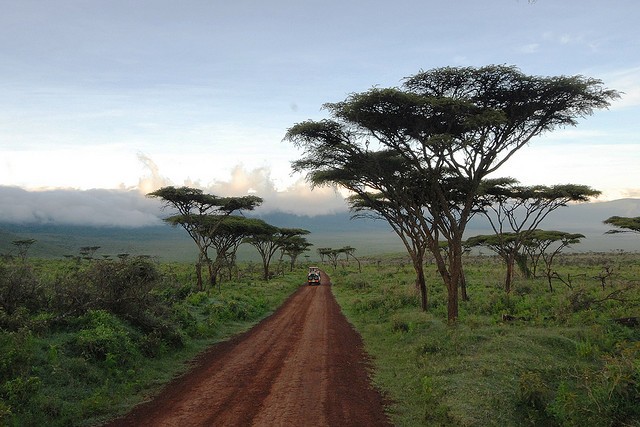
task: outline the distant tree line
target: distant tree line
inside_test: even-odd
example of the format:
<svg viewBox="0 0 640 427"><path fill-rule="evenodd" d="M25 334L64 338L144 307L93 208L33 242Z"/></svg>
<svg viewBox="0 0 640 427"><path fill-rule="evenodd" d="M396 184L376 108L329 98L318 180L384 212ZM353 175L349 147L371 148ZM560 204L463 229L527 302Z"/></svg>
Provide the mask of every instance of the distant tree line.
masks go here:
<svg viewBox="0 0 640 427"><path fill-rule="evenodd" d="M236 263L236 253L241 243L248 243L256 248L262 259L264 280L268 280L270 276L270 266L275 254L280 250L281 258L285 255L289 257L292 269L298 256L312 246L303 236L310 234L308 230L293 228L282 228L271 225L260 219L232 214L252 210L264 201L258 196L220 197L205 193L197 188L167 186L148 194L148 197L161 199L164 203L164 207L174 209L176 213L164 219L169 224L182 227L198 247L198 258L195 265L198 291L204 289L203 267L207 266L209 286L216 286L221 269L227 269L231 275ZM212 257L210 251L216 252Z"/></svg>

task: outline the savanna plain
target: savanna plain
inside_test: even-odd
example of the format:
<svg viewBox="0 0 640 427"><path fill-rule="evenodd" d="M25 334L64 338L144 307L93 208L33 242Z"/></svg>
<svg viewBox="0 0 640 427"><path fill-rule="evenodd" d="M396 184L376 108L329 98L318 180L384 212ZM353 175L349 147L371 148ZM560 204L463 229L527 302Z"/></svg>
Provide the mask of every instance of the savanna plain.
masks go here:
<svg viewBox="0 0 640 427"><path fill-rule="evenodd" d="M640 426L640 330L638 325L640 253L566 253L556 257L554 278L517 274L511 292L504 292L504 266L499 257L465 254L464 270L468 299L461 299L459 317L454 324L447 321L446 291L433 264L427 260L428 310L422 311L411 262L403 255L369 256L358 261L342 259L334 265L319 263L331 279L331 289L347 318L361 335L371 360L373 384L382 392L390 420L397 426L592 426ZM45 260L22 257L0 260L0 425L14 426L37 425L99 425L130 410L133 406L155 394L168 381L189 369L188 361L213 344L250 328L275 310L294 291L305 284L307 265L283 266L275 276L264 281L257 263L241 263L215 286L196 291L193 264L158 262L149 257L124 256L111 258Z"/></svg>

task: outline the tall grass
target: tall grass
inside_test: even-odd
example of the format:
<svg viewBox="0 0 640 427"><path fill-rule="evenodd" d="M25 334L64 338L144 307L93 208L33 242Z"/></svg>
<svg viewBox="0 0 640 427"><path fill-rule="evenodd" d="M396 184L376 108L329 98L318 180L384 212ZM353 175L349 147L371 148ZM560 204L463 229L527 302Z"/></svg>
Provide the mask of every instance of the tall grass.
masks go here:
<svg viewBox="0 0 640 427"><path fill-rule="evenodd" d="M374 380L391 402L389 414L398 426L505 426L640 425L640 329L618 323L614 319L640 315L640 254L576 254L562 256L558 266L568 284L557 281L551 293L544 279L517 278L514 291L507 296L503 289L504 267L493 257L468 257L465 270L470 300L461 302L459 321L453 325L446 324L446 293L434 268L429 268L430 310L421 313L411 267L403 258L379 260L370 258L362 274L349 267L340 268L332 274L333 290L346 315L360 332L376 366ZM613 272L602 287L602 272L605 265Z"/></svg>

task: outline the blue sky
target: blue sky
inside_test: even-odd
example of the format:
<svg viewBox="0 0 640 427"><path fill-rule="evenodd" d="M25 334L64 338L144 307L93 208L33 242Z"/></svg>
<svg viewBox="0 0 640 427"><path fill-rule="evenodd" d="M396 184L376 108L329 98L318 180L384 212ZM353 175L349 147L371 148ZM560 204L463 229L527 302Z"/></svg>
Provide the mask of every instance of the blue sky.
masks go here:
<svg viewBox="0 0 640 427"><path fill-rule="evenodd" d="M144 193L166 184L196 186L221 194L240 194L253 191L267 199L266 205L300 213L345 210L344 202L329 189L310 191L299 176L291 176L289 164L301 154L282 139L288 127L303 120L326 118L321 104L343 100L348 94L377 86L394 86L418 70L444 66L516 65L525 73L539 75L583 75L602 79L607 87L625 92L608 110L598 111L575 127L552 132L523 149L499 172L529 184L579 183L603 190L603 200L640 196L640 31L638 25L640 6L636 0L535 0L463 0L453 1L413 0L235 1L100 0L0 1L0 186L25 188L24 196L37 191L75 192L80 199L90 189ZM5 206L0 215L18 215Z"/></svg>

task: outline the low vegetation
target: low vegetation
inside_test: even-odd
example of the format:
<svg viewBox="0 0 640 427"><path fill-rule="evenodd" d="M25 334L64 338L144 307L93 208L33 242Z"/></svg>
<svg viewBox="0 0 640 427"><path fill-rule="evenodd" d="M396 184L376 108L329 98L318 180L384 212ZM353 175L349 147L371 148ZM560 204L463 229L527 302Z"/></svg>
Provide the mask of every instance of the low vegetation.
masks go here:
<svg viewBox="0 0 640 427"><path fill-rule="evenodd" d="M459 321L452 325L447 324L447 295L432 264L426 268L432 310L419 312L420 292L416 289L411 261L403 257L363 260L363 273L358 273L355 266L325 267L332 276L333 289L346 315L362 335L376 368L374 380L390 401L389 413L395 425L492 426L578 426L640 426L640 331L638 315L640 304L640 255L620 253L600 254L558 254L554 292L550 291L546 278L526 278L515 275L512 293L504 293L504 265L498 256L465 256L465 273L469 301L461 301Z"/></svg>
<svg viewBox="0 0 640 427"><path fill-rule="evenodd" d="M96 259L89 255L56 261L29 260L24 256L0 260L0 405L0 425L16 426L37 425L95 425L115 414L122 413L174 376L187 369L186 361L211 344L248 328L279 306L301 282L300 274L281 275L265 283L256 265L240 266L235 280L222 283L219 290L197 291L197 280L191 264L159 264L146 257L132 257L122 253L117 259Z"/></svg>
<svg viewBox="0 0 640 427"><path fill-rule="evenodd" d="M324 267L332 279L334 292L347 317L361 333L376 368L374 379L389 401L389 412L395 425L508 426L640 425L640 333L638 316L640 304L640 254L620 253L556 254L553 277L515 274L511 293L504 292L504 266L500 256L465 256L466 300L461 300L459 320L451 325L447 318L447 293L431 260L425 267L431 310L420 312L421 293L415 284L413 265L408 257L359 258L357 264L346 257ZM243 264L217 288L199 292L192 264L158 263L147 257L121 256L99 259L89 246L80 256L59 260L31 260L23 253L0 261L0 425L95 425L126 411L188 367L185 362L213 343L250 327L280 305L301 283L300 271L288 274L285 267L267 283L258 264Z"/></svg>

